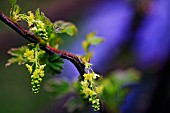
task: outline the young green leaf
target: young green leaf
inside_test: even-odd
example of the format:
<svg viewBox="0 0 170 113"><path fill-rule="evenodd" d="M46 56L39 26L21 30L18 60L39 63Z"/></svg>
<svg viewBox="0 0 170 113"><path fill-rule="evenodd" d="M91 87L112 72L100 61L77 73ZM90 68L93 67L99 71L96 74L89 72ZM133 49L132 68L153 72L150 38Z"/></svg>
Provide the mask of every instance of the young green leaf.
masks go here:
<svg viewBox="0 0 170 113"><path fill-rule="evenodd" d="M45 89L56 98L60 98L67 94L69 92L70 88L69 84L65 81L57 79L57 80L52 79L48 81L45 86Z"/></svg>
<svg viewBox="0 0 170 113"><path fill-rule="evenodd" d="M102 41L103 43L103 38L96 36L96 33L94 32L87 34L86 39L87 39L87 43L89 43L89 45L97 45L101 43Z"/></svg>
<svg viewBox="0 0 170 113"><path fill-rule="evenodd" d="M65 33L70 36L73 36L77 34L77 29L75 25L69 22L61 21L56 21L54 24L55 28L59 28L61 30L58 30L60 31L56 30L56 33Z"/></svg>
<svg viewBox="0 0 170 113"><path fill-rule="evenodd" d="M89 47L90 45L86 40L82 42L82 45L83 49L87 52L85 53L89 52Z"/></svg>
<svg viewBox="0 0 170 113"><path fill-rule="evenodd" d="M39 11L39 7L35 12L35 16L36 20L39 20L44 21L44 17L45 19L44 14L42 16L40 10Z"/></svg>
<svg viewBox="0 0 170 113"><path fill-rule="evenodd" d="M13 48L8 51L8 55L9 54L13 57L11 58L10 58L6 64L6 66L10 66L11 64L18 63L18 65L19 65L23 64L27 62L27 60L24 56L25 51L29 48L27 46L23 46L19 48Z"/></svg>
<svg viewBox="0 0 170 113"><path fill-rule="evenodd" d="M120 106L123 102L128 94L130 90L130 87L125 87L125 85L140 83L139 82L140 76L139 78L140 73L136 70L132 69L127 69L129 70L121 71L116 71L112 73L111 73L109 77L102 80L100 84L103 86L103 93L101 93L101 99L102 99L104 103L107 107L109 109L113 112L118 112Z"/></svg>
<svg viewBox="0 0 170 113"><path fill-rule="evenodd" d="M42 59L46 59L45 62L45 63L47 66L46 71L50 74L54 75L55 74L60 74L63 68L64 67L62 67L64 62L63 61L59 56L55 55L50 55L50 56L46 54L44 58Z"/></svg>
<svg viewBox="0 0 170 113"><path fill-rule="evenodd" d="M76 113L78 112L76 111L81 111L77 113L82 113L80 112L86 107L88 106L84 103L84 102L82 98L78 97L72 97L66 102L67 103L63 106L66 107L68 113Z"/></svg>
<svg viewBox="0 0 170 113"><path fill-rule="evenodd" d="M103 38L96 36L96 34L97 33L93 32L86 35L86 41L85 39L82 43L83 48L86 52L87 54L89 51L89 49L91 45L97 45L101 43L102 41L103 43Z"/></svg>
<svg viewBox="0 0 170 113"><path fill-rule="evenodd" d="M88 38L87 41L89 43L92 45L97 45L101 43L102 41L103 43L103 38L95 37L91 37L93 38Z"/></svg>
<svg viewBox="0 0 170 113"><path fill-rule="evenodd" d="M12 8L13 9L15 5L17 0L10 0L10 1Z"/></svg>

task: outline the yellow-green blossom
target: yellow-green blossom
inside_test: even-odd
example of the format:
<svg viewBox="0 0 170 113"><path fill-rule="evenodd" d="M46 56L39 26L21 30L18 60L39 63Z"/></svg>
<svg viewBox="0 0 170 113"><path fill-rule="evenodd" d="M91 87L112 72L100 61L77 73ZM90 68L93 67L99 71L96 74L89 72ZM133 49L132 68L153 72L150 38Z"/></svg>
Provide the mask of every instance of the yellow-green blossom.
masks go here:
<svg viewBox="0 0 170 113"><path fill-rule="evenodd" d="M89 86L89 82L88 84L87 80L83 81L81 81L82 88L83 87L88 87Z"/></svg>
<svg viewBox="0 0 170 113"><path fill-rule="evenodd" d="M85 80L90 80L90 82L93 78L93 73L88 73L90 74L85 74L83 75Z"/></svg>
<svg viewBox="0 0 170 113"><path fill-rule="evenodd" d="M24 58L25 56L30 62L34 62L35 60L34 54L34 50L30 50L28 48L24 54Z"/></svg>
<svg viewBox="0 0 170 113"><path fill-rule="evenodd" d="M29 15L27 18L28 25L29 27L32 26L35 20L34 19L34 14L30 11L28 11L28 15Z"/></svg>
<svg viewBox="0 0 170 113"><path fill-rule="evenodd" d="M31 66L27 64L25 65L30 73L31 75L32 71L32 66Z"/></svg>
<svg viewBox="0 0 170 113"><path fill-rule="evenodd" d="M40 65L39 69L42 70L43 70L46 65L45 63L44 65Z"/></svg>
<svg viewBox="0 0 170 113"><path fill-rule="evenodd" d="M43 29L45 29L45 24L41 21L40 20L36 20L37 27Z"/></svg>
<svg viewBox="0 0 170 113"><path fill-rule="evenodd" d="M83 89L83 93L84 93L86 97L91 96L95 93L95 92L90 89L87 87Z"/></svg>
<svg viewBox="0 0 170 113"><path fill-rule="evenodd" d="M85 97L86 99L87 97L89 101L92 105L92 106L96 112L97 111L101 109L100 108L99 93L101 93L103 89L103 87L101 86L97 86L95 83L95 79L96 81L97 77L101 77L97 74L89 67L88 69L87 67L87 71L88 73L83 75L84 79L85 80L81 81L82 89L83 90L81 90ZM88 72L93 71L90 73Z"/></svg>

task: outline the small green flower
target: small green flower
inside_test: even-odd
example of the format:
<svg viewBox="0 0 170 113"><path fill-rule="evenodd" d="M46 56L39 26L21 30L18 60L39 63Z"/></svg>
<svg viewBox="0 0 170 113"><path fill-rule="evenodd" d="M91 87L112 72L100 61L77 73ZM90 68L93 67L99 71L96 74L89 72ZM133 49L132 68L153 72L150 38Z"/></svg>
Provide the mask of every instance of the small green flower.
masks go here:
<svg viewBox="0 0 170 113"><path fill-rule="evenodd" d="M45 68L46 64L42 65L40 65L40 70L43 70Z"/></svg>

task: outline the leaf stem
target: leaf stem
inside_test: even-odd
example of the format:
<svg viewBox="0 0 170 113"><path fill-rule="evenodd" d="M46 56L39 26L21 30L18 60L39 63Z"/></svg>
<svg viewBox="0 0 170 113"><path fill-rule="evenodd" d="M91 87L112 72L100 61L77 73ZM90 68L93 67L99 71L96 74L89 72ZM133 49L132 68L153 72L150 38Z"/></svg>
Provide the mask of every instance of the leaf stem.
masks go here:
<svg viewBox="0 0 170 113"><path fill-rule="evenodd" d="M35 55L35 59L36 61L35 64L37 69L38 67L38 54L39 44L36 44L35 51L34 49L35 53L34 51Z"/></svg>

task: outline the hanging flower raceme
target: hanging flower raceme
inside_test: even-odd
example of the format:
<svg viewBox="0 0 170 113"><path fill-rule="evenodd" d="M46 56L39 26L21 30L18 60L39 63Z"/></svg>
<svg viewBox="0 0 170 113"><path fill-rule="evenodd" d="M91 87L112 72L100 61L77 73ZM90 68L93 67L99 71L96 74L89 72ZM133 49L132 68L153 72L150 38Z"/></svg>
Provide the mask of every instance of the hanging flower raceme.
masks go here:
<svg viewBox="0 0 170 113"><path fill-rule="evenodd" d="M88 65L86 63L86 67L87 73L86 73L83 75L84 79L85 80L81 81L81 86L82 84L81 88L81 92L84 96L92 105L92 107L93 107L95 111L99 111L100 109L100 104L99 95L102 91L103 87L102 89L102 86L97 86L95 82L98 77L99 79L100 75L96 74L92 69L90 66L91 66L91 63L89 66L89 62Z"/></svg>

